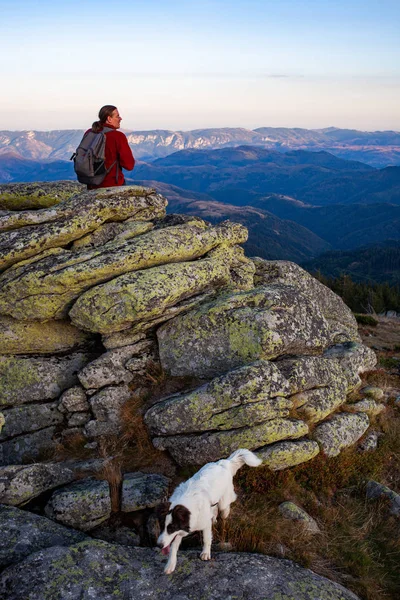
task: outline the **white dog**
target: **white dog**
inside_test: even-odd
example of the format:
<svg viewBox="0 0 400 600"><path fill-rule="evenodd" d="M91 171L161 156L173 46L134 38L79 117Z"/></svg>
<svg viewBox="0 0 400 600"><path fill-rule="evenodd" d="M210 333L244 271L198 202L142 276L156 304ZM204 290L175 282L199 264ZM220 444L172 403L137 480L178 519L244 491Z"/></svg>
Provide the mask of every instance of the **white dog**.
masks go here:
<svg viewBox="0 0 400 600"><path fill-rule="evenodd" d="M158 545L162 547L162 553L169 556L165 569L165 573L170 574L175 570L177 558L177 552L183 538L192 532L201 531L203 535L203 548L200 556L201 560L209 560L211 556L212 524L216 519L219 511L223 520L228 517L230 510L230 504L237 499L233 485L233 477L241 466L245 464L254 467L259 466L262 462L257 456L247 449L238 449L227 459L222 459L215 463L210 463L201 468L193 477L178 486L167 503L163 505L162 514L166 516L164 529L157 541Z"/></svg>

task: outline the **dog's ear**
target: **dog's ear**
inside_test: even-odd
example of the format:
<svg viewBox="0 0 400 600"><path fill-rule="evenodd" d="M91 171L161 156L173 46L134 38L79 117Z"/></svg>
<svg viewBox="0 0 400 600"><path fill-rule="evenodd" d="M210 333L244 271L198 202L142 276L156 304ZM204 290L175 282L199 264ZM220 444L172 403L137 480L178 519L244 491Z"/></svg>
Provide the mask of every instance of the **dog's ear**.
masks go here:
<svg viewBox="0 0 400 600"><path fill-rule="evenodd" d="M190 529L189 525L190 517L190 512L185 506L181 505L176 505L172 511L172 519L174 523L178 523L181 529L185 531L189 531Z"/></svg>

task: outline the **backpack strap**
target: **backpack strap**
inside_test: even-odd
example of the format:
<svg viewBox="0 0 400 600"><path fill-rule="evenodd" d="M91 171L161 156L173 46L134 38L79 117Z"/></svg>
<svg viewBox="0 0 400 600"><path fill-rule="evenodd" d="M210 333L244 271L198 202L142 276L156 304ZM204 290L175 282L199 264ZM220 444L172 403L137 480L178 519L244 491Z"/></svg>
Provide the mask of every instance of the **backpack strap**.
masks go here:
<svg viewBox="0 0 400 600"><path fill-rule="evenodd" d="M119 168L119 163L117 159L110 167L107 171L107 173L110 172L114 165L116 164L116 182L118 186ZM111 131L117 131L113 128L105 127L104 126L102 131L105 133L107 133Z"/></svg>

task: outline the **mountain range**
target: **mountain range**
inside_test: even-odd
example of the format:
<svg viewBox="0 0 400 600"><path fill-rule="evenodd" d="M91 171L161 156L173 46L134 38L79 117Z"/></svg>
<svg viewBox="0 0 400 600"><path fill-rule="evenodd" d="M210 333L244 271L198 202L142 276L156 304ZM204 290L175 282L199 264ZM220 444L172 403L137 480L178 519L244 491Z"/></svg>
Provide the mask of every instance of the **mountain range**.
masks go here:
<svg viewBox="0 0 400 600"><path fill-rule="evenodd" d="M344 159L361 161L379 168L394 165L400 165L400 132L392 131L384 131L370 132L337 128L333 127L322 129L282 128L263 127L253 130L238 128L224 128L202 129L187 131L157 130L138 131L124 130L136 158L147 161L151 161L184 149L213 149L246 145L257 146L281 152L300 149L314 151L324 150ZM23 158L37 160L68 160L78 145L84 130L74 129L72 130L33 131L0 131L0 153L9 152L17 153Z"/></svg>
<svg viewBox="0 0 400 600"><path fill-rule="evenodd" d="M325 151L312 152L303 150L276 151L258 146L238 146L204 150L189 148L149 162L138 161L133 173L127 173L129 183L140 183L153 186L169 200L169 211L197 215L211 222L229 219L241 222L249 229L249 240L246 245L246 253L269 259L286 259L301 263L332 250L351 251L359 247L383 242L388 239L400 241L400 167L389 167L378 169L359 161L342 159ZM71 161L45 159L37 160L23 158L17 153L9 149L0 153L0 182L75 179Z"/></svg>

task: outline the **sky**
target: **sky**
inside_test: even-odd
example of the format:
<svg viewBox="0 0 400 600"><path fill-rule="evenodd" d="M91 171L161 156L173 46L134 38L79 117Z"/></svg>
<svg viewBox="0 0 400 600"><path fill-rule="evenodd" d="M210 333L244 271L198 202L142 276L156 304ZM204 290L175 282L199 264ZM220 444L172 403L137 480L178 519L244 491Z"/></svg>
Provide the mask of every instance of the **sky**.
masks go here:
<svg viewBox="0 0 400 600"><path fill-rule="evenodd" d="M332 126L365 130L400 130L400 0L201 0L108 0L0 0L0 130L32 129L39 130L88 128L97 117L98 109L105 104L116 104L123 119L122 128L128 130L168 129L183 130L219 127L301 127L315 129Z"/></svg>

